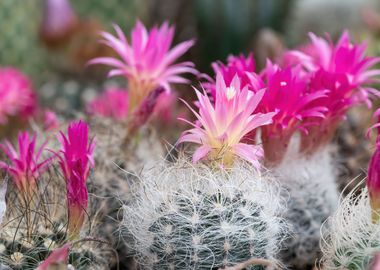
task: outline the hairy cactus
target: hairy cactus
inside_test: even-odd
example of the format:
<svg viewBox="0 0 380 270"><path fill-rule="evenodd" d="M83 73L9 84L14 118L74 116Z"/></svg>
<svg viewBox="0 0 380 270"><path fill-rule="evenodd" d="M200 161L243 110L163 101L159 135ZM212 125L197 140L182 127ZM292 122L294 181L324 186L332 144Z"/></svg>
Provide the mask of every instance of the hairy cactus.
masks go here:
<svg viewBox="0 0 380 270"><path fill-rule="evenodd" d="M140 137L134 139L140 142L132 141L128 142L124 139L127 137L126 123L118 123L109 119L94 118L92 122L96 136L97 142L97 146L94 157L97 166L88 190L97 195L93 197L91 208L97 213L97 234L105 238L117 251L119 255L119 262L115 261L111 265L119 263L121 268L128 267L132 264L131 258L127 258L128 248L125 246L124 241L120 241L119 233L119 223L122 218L122 211L120 211L123 204L127 204L131 199L130 185L136 178L131 174L125 174L125 169L132 172L139 171L145 166L150 167L153 162L163 155L163 149L158 139L153 131L144 130Z"/></svg>
<svg viewBox="0 0 380 270"><path fill-rule="evenodd" d="M326 270L340 269L357 270L368 269L371 261L376 253L380 251L380 223L373 223L371 218L372 212L368 195L368 190L364 188L359 196L355 196L358 190L354 189L343 200L338 209L328 220L322 228L322 237L321 246L323 254L321 263Z"/></svg>
<svg viewBox="0 0 380 270"><path fill-rule="evenodd" d="M339 201L339 196L335 179L335 173L329 149L324 149L310 157L290 158L286 159L275 171L279 178L285 189L284 196L289 198L287 210L285 212L284 217L289 223L290 229L293 235L286 240L284 244L285 248L281 252L281 258L283 262L293 269L308 269L315 265L315 261L320 255L319 243L320 239L320 228L326 219L331 215L338 205Z"/></svg>
<svg viewBox="0 0 380 270"><path fill-rule="evenodd" d="M285 225L279 216L281 206L279 189L271 180L260 175L248 166L241 164L228 171L213 170L198 164L196 168L184 161L178 161L173 165L165 165L145 172L142 177L142 184L136 189L136 196L131 204L124 206L124 218L122 224L127 241L134 242L133 248L139 257L140 264L148 269L216 269L237 264L255 258L267 259L273 263L277 263L275 257L280 245L284 232ZM263 269L263 266L252 266L246 269Z"/></svg>

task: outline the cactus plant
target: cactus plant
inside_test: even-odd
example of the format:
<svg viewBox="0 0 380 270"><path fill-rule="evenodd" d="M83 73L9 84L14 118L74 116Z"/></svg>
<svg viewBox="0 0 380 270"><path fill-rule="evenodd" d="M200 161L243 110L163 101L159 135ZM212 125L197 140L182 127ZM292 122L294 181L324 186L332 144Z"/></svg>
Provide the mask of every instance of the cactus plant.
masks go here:
<svg viewBox="0 0 380 270"><path fill-rule="evenodd" d="M309 157L291 155L279 166L274 171L277 175L285 190L284 196L289 198L284 217L289 223L290 229L293 235L286 240L284 244L287 247L281 251L281 259L295 269L305 269L305 267L312 267L315 263L316 259L320 257L319 240L320 242L320 227L325 221L335 210L339 203L339 195L336 182L336 171L335 166L330 155L330 149L327 147Z"/></svg>
<svg viewBox="0 0 380 270"><path fill-rule="evenodd" d="M194 166L182 159L172 164L166 164L147 171L141 177L141 184L137 187L133 202L128 205L124 205L124 217L122 224L124 235L128 242L134 242L133 249L140 257L140 264L148 269L214 269L234 265L255 258L266 259L276 264L275 257L284 234L285 223L281 221L280 214L282 209L279 189L267 176L261 175L252 167L244 163L238 164L231 170L214 170L202 165ZM247 269L264 269L260 266L252 266Z"/></svg>
<svg viewBox="0 0 380 270"><path fill-rule="evenodd" d="M368 190L363 188L360 195L355 194L358 190L354 189L343 200L335 214L331 216L326 224L322 229L323 237L321 244L323 255L321 262L325 270L340 269L344 268L348 270L352 270L367 269L376 252L380 252L380 227L379 223L373 223L371 219L372 212L370 204Z"/></svg>

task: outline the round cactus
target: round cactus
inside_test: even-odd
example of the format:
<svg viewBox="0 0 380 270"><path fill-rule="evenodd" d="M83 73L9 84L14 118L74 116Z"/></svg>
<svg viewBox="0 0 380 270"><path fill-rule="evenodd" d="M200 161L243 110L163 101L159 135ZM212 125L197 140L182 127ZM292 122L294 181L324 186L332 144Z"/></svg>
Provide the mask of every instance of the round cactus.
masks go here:
<svg viewBox="0 0 380 270"><path fill-rule="evenodd" d="M285 212L284 217L288 222L293 235L286 240L284 244L285 248L281 251L281 258L284 263L293 269L305 269L314 266L316 260L320 255L319 241L321 237L320 232L320 227L325 221L335 210L339 202L339 195L335 178L334 164L333 164L329 149L324 149L310 157L290 158L286 159L275 171L284 187L284 197L289 198L287 210Z"/></svg>
<svg viewBox="0 0 380 270"><path fill-rule="evenodd" d="M239 165L228 171L213 170L200 165L196 167L182 161L178 161L173 165L167 165L147 171L143 174L142 184L136 191L136 197L132 204L124 206L124 219L122 224L127 242L133 243L133 249L139 257L139 261L142 266L151 269L216 269L237 264L255 258L266 259L276 264L275 256L279 248L282 239L285 225L279 216L281 206L279 189L271 180L264 177L246 165ZM263 266L253 266L247 269L263 269Z"/></svg>

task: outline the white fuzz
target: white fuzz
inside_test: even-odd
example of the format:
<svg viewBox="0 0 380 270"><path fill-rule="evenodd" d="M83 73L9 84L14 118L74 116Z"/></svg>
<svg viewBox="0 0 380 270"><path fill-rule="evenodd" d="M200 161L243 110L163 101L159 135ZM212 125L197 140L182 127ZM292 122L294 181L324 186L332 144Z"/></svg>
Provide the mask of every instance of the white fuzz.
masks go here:
<svg viewBox="0 0 380 270"><path fill-rule="evenodd" d="M359 196L355 195L356 189L350 192L343 200L335 214L331 216L322 228L322 236L321 247L323 254L321 262L325 270L341 269L356 270L367 269L370 261L375 253L380 251L380 224L374 224L371 220L371 209L368 196L368 192L365 187Z"/></svg>
<svg viewBox="0 0 380 270"><path fill-rule="evenodd" d="M287 239L285 244L285 248L281 253L281 258L285 264L295 269L305 269L306 266L313 266L320 253L319 247L320 233L320 228L323 223L335 210L339 203L339 194L337 189L335 168L331 156L329 149L326 147L308 158L287 153L288 154L284 161L274 172L279 177L279 181L287 192L283 195L289 199L287 210L285 213L285 218L289 223L293 236Z"/></svg>
<svg viewBox="0 0 380 270"><path fill-rule="evenodd" d="M280 247L281 239L286 235L285 224L279 216L284 204L281 200L280 191L277 185L268 177L261 175L247 164L239 164L229 171L214 170L202 165L194 166L188 162L180 159L173 165L164 164L143 172L135 192L135 197L131 204L124 205L124 218L122 222L122 228L127 236L126 241L131 241L128 236L133 239L133 249L139 256L139 263L146 269L209 269L230 266L254 257L263 257L276 263L275 256ZM263 269L261 268L247 268L251 269Z"/></svg>

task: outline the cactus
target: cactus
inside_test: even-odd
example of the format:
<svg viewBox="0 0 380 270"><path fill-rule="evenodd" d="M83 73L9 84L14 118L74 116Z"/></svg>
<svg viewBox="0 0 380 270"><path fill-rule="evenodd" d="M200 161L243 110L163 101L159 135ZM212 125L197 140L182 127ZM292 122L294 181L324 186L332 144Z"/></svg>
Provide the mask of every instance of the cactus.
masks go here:
<svg viewBox="0 0 380 270"><path fill-rule="evenodd" d="M163 148L154 132L146 129L140 131L138 137L128 142L124 139L127 137L126 123L122 122L116 122L109 119L103 119L94 117L91 122L96 135L97 142L97 146L94 157L95 157L96 169L89 187L90 192L96 194L91 205L91 209L96 209L98 225L96 234L101 236L111 243L114 249L118 252L120 267L127 267L132 265L131 258L127 258L128 253L128 249L123 241L119 238L119 223L122 218L122 213L120 209L122 205L130 202L132 197L130 187L135 178L131 173L126 175L124 170L132 172L138 172L144 167L150 167L153 162L163 155ZM113 261L111 265L116 265L117 261Z"/></svg>
<svg viewBox="0 0 380 270"><path fill-rule="evenodd" d="M335 179L334 165L331 158L329 149L325 148L309 157L287 158L279 167L275 169L275 173L279 176L279 181L283 184L285 191L284 196L289 198L288 205L284 217L289 223L290 229L293 235L286 240L284 244L285 248L281 251L281 259L294 269L303 269L314 266L316 260L320 255L319 243L320 239L320 227L338 206L339 196Z"/></svg>
<svg viewBox="0 0 380 270"><path fill-rule="evenodd" d="M236 165L231 171L212 170L202 165L195 167L184 161L179 160L172 165L163 165L147 171L142 176L142 184L137 187L136 196L131 204L124 206L124 218L122 222L122 227L126 241L132 243L132 248L139 256L139 262L143 268L152 269L217 269L223 267L235 265L253 258L267 259L273 263L277 263L275 257L284 234L285 225L280 218L281 205L279 189L271 180L261 175L245 164ZM265 269L261 266L251 266L246 269Z"/></svg>
<svg viewBox="0 0 380 270"><path fill-rule="evenodd" d="M341 203L338 209L328 220L322 228L322 236L321 247L323 254L321 262L326 270L340 269L355 270L367 269L376 252L380 251L380 223L373 223L371 217L372 213L367 188L360 189L356 188L351 191ZM357 191L361 191L360 195L356 195Z"/></svg>

